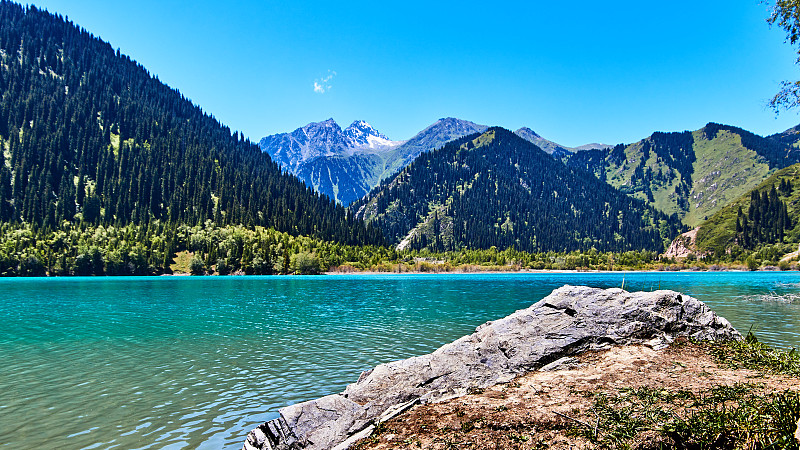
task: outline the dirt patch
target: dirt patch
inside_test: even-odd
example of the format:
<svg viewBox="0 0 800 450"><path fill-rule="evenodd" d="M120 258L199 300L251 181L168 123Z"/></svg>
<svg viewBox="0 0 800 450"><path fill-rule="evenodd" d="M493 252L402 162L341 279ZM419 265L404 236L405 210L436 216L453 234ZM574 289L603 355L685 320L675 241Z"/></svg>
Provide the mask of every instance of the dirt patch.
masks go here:
<svg viewBox="0 0 800 450"><path fill-rule="evenodd" d="M712 399L722 402L723 408L735 408L739 398L745 395L757 398L787 390L796 394L800 389L798 378L782 375L771 375L745 369L731 369L715 362L707 346L683 342L660 351L641 346L619 347L600 352L590 352L577 357L571 368L549 372L534 372L519 377L513 381L462 397L438 403L416 406L401 416L379 425L371 437L360 442L357 449L396 449L400 448L449 449L585 449L611 446L620 430L611 426L607 411L597 407L604 401L631 417L641 415L645 424L648 414L671 414L680 419L694 417L697 406L722 389L727 397ZM639 448L655 448L672 445L664 440L663 430L648 429L653 427L632 425L624 447ZM648 406L641 406L646 394ZM675 418L666 416L665 420L675 422Z"/></svg>

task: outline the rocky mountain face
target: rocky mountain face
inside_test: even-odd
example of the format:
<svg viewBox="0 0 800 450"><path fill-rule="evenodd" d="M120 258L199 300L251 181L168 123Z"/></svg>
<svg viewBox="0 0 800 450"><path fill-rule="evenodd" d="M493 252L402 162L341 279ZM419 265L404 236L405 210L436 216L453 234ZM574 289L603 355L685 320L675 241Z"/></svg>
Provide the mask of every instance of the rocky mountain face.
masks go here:
<svg viewBox="0 0 800 450"><path fill-rule="evenodd" d="M382 180L390 177L409 164L421 154L440 147L451 140L488 129L488 126L455 118L441 118L406 141L392 141L365 121L355 121L343 131L333 119L307 125L292 132L273 135L262 138L258 145L279 164L319 192L325 194L346 206L365 195ZM587 149L604 149L610 147L602 144L588 144L574 149L563 146L544 138L526 126L514 133L537 145L547 153L558 159L568 158L573 152Z"/></svg>
<svg viewBox="0 0 800 450"><path fill-rule="evenodd" d="M535 251L590 249L622 251L637 249L662 250L664 242L678 234L680 225L676 217L669 217L640 201L627 196L598 179L569 168L528 141L507 130L495 127L448 143L442 148L421 155L395 176L386 180L366 197L350 206L358 217L381 228L389 242L395 242L399 248L430 249L438 251L466 248L514 247L519 250Z"/></svg>
<svg viewBox="0 0 800 450"><path fill-rule="evenodd" d="M574 153L587 150L603 150L613 148L611 145L596 143L587 144L572 148L564 146L544 138L534 131L527 127L523 127L515 131L516 134L541 148L544 151L557 159L567 159Z"/></svg>
<svg viewBox="0 0 800 450"><path fill-rule="evenodd" d="M563 286L528 308L477 327L474 333L447 344L430 354L382 364L361 374L357 381L347 386L344 392L281 408L279 418L264 423L249 433L243 446L243 450L314 449L345 449L371 434L377 423L382 423L418 403L429 403L462 396L502 383L507 383L526 372L557 370L575 360L571 356L616 346L643 345L658 352L679 337L714 341L743 339L726 319L719 316L697 299L672 291L637 292L631 293L615 288L605 290L580 286Z"/></svg>
<svg viewBox="0 0 800 450"><path fill-rule="evenodd" d="M384 171L376 182L394 174L399 170L408 165L422 153L438 148L451 140L475 133L484 131L489 127L468 121L454 118L443 118L418 133L394 151Z"/></svg>
<svg viewBox="0 0 800 450"><path fill-rule="evenodd" d="M563 159L569 167L589 172L623 192L645 201L667 214L677 214L685 224L695 228L724 206L757 186L772 172L800 161L800 151L794 145L798 138L792 130L765 139L740 128L712 123L699 130L670 133L657 132L645 139L629 145L618 145L612 148L585 150L568 155Z"/></svg>
<svg viewBox="0 0 800 450"><path fill-rule="evenodd" d="M600 143L590 143L586 144L570 149L574 151L595 150L601 150L610 149L614 147L613 145L604 144Z"/></svg>
<svg viewBox="0 0 800 450"><path fill-rule="evenodd" d="M536 145L544 151L556 158L562 158L572 154L572 150L542 137L537 133L528 127L524 127L515 131L514 133L523 138Z"/></svg>
<svg viewBox="0 0 800 450"><path fill-rule="evenodd" d="M354 121L343 133L347 141L348 146L354 149L376 149L396 146L401 143L390 140L365 121Z"/></svg>
<svg viewBox="0 0 800 450"><path fill-rule="evenodd" d="M262 150L270 155L278 164L298 177L316 190L346 205L364 196L383 179L395 173L407 165L422 153L438 148L453 139L479 131L486 130L486 126L454 118L443 118L426 128L407 141L392 141L364 121L355 121L343 131L333 119L309 124L290 133L278 134L262 138L259 144Z"/></svg>
<svg viewBox="0 0 800 450"><path fill-rule="evenodd" d="M297 175L300 167L304 164L319 158L347 157L357 153L363 153L395 147L403 143L390 140L365 121L356 121L343 130L332 118L321 122L311 123L290 133L277 134L265 137L260 140L259 145L264 152L268 153L270 157L284 168Z"/></svg>

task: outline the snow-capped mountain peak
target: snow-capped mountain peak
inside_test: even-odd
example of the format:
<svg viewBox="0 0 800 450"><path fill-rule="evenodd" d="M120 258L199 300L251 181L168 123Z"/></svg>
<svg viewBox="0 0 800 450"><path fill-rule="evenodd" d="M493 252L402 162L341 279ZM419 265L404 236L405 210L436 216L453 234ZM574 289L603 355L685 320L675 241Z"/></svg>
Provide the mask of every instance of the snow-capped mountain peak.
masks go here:
<svg viewBox="0 0 800 450"><path fill-rule="evenodd" d="M320 157L351 156L356 153L372 153L396 147L405 141L392 141L378 131L368 123L362 120L354 122L343 131L334 119L330 118L324 121L310 123L289 133L283 133L264 137L259 143L260 147L282 166L291 170L296 170L300 165Z"/></svg>
<svg viewBox="0 0 800 450"><path fill-rule="evenodd" d="M372 149L396 146L400 142L392 141L368 123L362 120L354 121L354 122L344 130L344 135L350 142L350 147L354 149L362 149L367 148Z"/></svg>

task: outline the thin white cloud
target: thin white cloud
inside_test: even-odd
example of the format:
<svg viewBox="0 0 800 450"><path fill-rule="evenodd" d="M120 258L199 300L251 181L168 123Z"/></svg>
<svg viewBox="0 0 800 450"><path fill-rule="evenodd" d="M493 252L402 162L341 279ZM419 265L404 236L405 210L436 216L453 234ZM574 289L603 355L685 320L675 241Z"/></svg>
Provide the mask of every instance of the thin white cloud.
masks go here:
<svg viewBox="0 0 800 450"><path fill-rule="evenodd" d="M329 70L327 76L315 80L313 84L313 88L314 92L322 94L331 89L331 81L337 72Z"/></svg>

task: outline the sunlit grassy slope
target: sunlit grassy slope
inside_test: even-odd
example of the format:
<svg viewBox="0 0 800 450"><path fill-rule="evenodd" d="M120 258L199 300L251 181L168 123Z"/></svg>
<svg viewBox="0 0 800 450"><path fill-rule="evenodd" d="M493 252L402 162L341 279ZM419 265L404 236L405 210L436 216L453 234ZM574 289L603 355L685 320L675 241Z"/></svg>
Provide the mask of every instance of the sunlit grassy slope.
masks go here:
<svg viewBox="0 0 800 450"><path fill-rule="evenodd" d="M746 214L750 205L750 191L747 191L732 202L720 209L703 224L697 234L697 242L698 248L704 251L711 251L724 252L734 244L736 229L736 220L739 207ZM774 173L755 188L760 192L769 191L772 186L778 187L782 179L792 182L793 190L787 195L780 195L781 200L786 202L789 216L794 226L784 239L787 242L800 242L800 164L795 164Z"/></svg>
<svg viewBox="0 0 800 450"><path fill-rule="evenodd" d="M777 168L775 160L771 167L769 161L759 154L752 138L749 142L749 147L743 143L742 130L712 126L689 133L657 133L638 142L606 151L601 159L595 158L588 167L603 176L608 183L631 196L645 201L667 214L677 214L685 225L696 227L727 204L755 187Z"/></svg>

